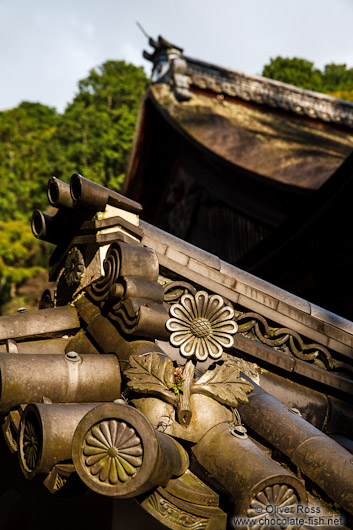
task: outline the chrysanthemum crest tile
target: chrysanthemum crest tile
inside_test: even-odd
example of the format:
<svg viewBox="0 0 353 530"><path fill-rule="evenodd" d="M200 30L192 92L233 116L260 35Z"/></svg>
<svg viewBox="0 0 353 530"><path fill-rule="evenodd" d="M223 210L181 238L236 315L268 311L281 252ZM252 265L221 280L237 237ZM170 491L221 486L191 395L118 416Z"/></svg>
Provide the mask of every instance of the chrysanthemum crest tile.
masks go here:
<svg viewBox="0 0 353 530"><path fill-rule="evenodd" d="M180 348L180 354L187 358L195 358L200 361L204 361L209 357L213 359L218 359L222 356L223 348L229 348L233 346L234 342L233 336L239 328L234 320L234 309L230 306L226 305L222 297L218 295L210 295L204 291L198 291L194 296L190 294L186 294L182 296L180 302L171 306L170 311L171 318L166 322L167 329L171 332L170 341L172 345Z"/></svg>

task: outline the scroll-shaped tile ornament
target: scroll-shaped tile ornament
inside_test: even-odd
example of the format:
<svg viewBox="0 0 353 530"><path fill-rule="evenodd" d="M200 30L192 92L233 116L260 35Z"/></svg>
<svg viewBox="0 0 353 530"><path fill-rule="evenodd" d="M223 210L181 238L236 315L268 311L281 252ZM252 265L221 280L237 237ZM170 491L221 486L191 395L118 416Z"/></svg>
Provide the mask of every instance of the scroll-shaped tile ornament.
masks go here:
<svg viewBox="0 0 353 530"><path fill-rule="evenodd" d="M189 358L196 357L197 360L204 361L209 357L213 359L219 359L223 352L223 348L230 348L234 343L233 335L237 332L238 327L234 319L234 309L230 306L226 305L222 297L218 295L210 295L204 291L198 291L194 296L190 294L186 294L181 297L180 303L172 305L170 309L171 318L166 322L167 329L171 332L170 341L172 345L180 348L180 353L185 357Z"/></svg>

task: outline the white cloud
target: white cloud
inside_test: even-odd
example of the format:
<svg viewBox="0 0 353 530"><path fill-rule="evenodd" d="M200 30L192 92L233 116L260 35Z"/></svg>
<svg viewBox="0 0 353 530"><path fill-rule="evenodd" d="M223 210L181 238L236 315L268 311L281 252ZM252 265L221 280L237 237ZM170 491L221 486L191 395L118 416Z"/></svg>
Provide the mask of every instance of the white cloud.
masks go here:
<svg viewBox="0 0 353 530"><path fill-rule="evenodd" d="M273 56L279 55L304 57L313 61L320 67L329 62L346 63L353 67L353 52L351 44L351 29L353 18L353 2L349 0L282 0L217 0L159 0L119 2L115 0L31 0L0 0L0 69L2 76L0 87L0 109L17 105L23 99L41 101L62 109L75 93L78 80L86 75L90 69L109 59L124 59L139 65L144 64L148 73L151 65L142 59L142 50L148 47L147 41L135 24L138 19L152 37L162 36L185 48L185 54L217 64L251 73L260 73L263 65Z"/></svg>

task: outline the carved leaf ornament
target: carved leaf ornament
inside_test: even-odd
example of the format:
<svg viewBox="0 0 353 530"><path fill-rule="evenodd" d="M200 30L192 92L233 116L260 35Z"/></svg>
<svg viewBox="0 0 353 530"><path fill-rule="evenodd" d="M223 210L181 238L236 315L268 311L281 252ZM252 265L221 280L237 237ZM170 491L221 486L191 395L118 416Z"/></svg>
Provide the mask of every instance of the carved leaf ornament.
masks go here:
<svg viewBox="0 0 353 530"><path fill-rule="evenodd" d="M233 365L225 363L222 365L217 365L215 369L206 371L200 378L195 381L191 388L191 393L197 393L206 395L222 403L231 407L236 407L239 402L249 402L246 394L253 390L253 385L244 379L240 377L240 371Z"/></svg>
<svg viewBox="0 0 353 530"><path fill-rule="evenodd" d="M175 382L175 368L173 362L168 358L160 359L157 353L153 352L152 353L130 357L130 366L124 373L129 380L127 385L136 392L155 395L177 407L182 394L177 395L171 390ZM236 407L239 402L248 402L246 394L250 392L253 388L252 384L240 377L239 369L233 364L224 363L216 366L213 370L206 371L199 379L195 380L191 383L190 394L202 394L212 398L225 405L232 407Z"/></svg>
<svg viewBox="0 0 353 530"><path fill-rule="evenodd" d="M157 395L173 405L177 405L177 397L171 389L175 383L174 378L175 368L170 358L161 359L157 353L153 352L152 353L135 356L130 356L129 362L130 364L129 368L124 372L125 376L129 379L128 386L137 392Z"/></svg>
<svg viewBox="0 0 353 530"><path fill-rule="evenodd" d="M167 329L171 332L170 341L172 345L180 348L180 353L187 358L192 358L194 357L200 361L205 361L209 356L213 359L219 359L223 352L223 348L229 348L234 345L234 340L233 336L239 328L234 320L234 310L231 306L225 305L223 298L218 295L210 295L204 291L198 291L194 296L190 294L186 294L181 297L180 303L172 305L170 309L171 318L167 321L166 325Z"/></svg>

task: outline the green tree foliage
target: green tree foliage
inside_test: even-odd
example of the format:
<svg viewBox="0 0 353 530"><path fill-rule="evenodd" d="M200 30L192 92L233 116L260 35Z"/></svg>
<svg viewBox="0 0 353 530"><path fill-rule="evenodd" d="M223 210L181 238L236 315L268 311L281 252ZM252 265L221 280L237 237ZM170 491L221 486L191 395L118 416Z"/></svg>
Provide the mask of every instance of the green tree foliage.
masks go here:
<svg viewBox="0 0 353 530"><path fill-rule="evenodd" d="M325 66L322 75L323 92L349 91L353 91L353 68L348 69L346 64L336 64L332 63Z"/></svg>
<svg viewBox="0 0 353 530"><path fill-rule="evenodd" d="M16 285L20 285L23 281L34 276L39 272L47 265L48 253L48 246L43 242L36 240L33 236L29 223L21 220L14 220L6 222L0 222L0 309L15 293Z"/></svg>
<svg viewBox="0 0 353 530"><path fill-rule="evenodd" d="M45 198L45 183L50 175L52 166L51 161L52 149L51 142L58 123L58 116L55 109L36 103L24 102L14 109L0 112L0 185L1 189L0 204L0 219L4 221L12 219L28 219L31 211L43 205Z"/></svg>
<svg viewBox="0 0 353 530"><path fill-rule="evenodd" d="M353 68L347 68L347 64L338 64L332 63L328 64L321 70L315 67L313 63L304 59L296 58L284 58L279 56L273 59L270 59L270 63L264 66L262 75L266 77L294 85L303 88L321 92L341 98L353 101Z"/></svg>
<svg viewBox="0 0 353 530"><path fill-rule="evenodd" d="M60 163L56 170L56 176L64 177L70 175L75 171L81 172L88 178L114 189L119 189L123 181L129 152L131 147L139 104L148 80L145 75L143 69L121 61L108 61L96 69L92 69L87 77L79 82L79 91L72 103L68 105L59 123L55 138L63 148Z"/></svg>
<svg viewBox="0 0 353 530"><path fill-rule="evenodd" d="M148 80L142 68L120 61L107 61L102 65L90 71L88 77L78 82L78 93L61 115L54 109L39 103L23 102L16 108L0 112L0 308L14 294L14 287L38 272L42 265L46 267L48 251L44 245L32 236L29 220L34 209L45 209L47 205L46 192L48 179L54 175L67 182L75 171L90 179L116 190L120 188L124 178L126 165L132 141L139 104Z"/></svg>
<svg viewBox="0 0 353 530"><path fill-rule="evenodd" d="M78 82L78 92L63 114L58 114L54 109L38 103L23 102L16 108L0 112L0 184L2 192L0 199L0 220L29 219L33 209L46 207L46 187L48 179L54 175L68 182L72 173L78 172L95 181L118 190L124 177L127 160L132 141L139 104L148 80L142 68L120 61L108 61L102 65L90 71L88 77Z"/></svg>
<svg viewBox="0 0 353 530"><path fill-rule="evenodd" d="M288 59L290 58L284 58L279 56L274 59L271 58L269 64L264 66L262 75L266 77L311 90L321 91L321 71L315 68L313 63L304 59L296 58Z"/></svg>

